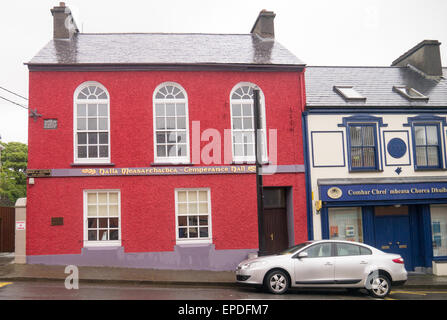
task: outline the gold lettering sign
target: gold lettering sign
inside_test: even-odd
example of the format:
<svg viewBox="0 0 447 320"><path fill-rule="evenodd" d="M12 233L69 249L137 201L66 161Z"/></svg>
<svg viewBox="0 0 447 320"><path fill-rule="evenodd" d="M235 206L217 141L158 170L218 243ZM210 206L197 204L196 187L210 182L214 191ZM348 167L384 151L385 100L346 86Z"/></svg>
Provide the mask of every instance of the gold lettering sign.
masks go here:
<svg viewBox="0 0 447 320"><path fill-rule="evenodd" d="M83 174L96 175L96 170L94 169L82 169L81 171Z"/></svg>
<svg viewBox="0 0 447 320"><path fill-rule="evenodd" d="M256 173L256 165L242 165L201 166L196 166L192 165L184 166L163 166L141 167L132 168L128 167L121 168L109 167L102 168L98 167L90 168L54 169L48 170L29 170L28 175L30 176L67 177L85 177L90 176L94 177L107 176L140 176L163 175L201 175L230 174L251 174ZM293 170L291 171L278 171L281 173L302 172ZM289 166L286 166L285 170L290 170Z"/></svg>

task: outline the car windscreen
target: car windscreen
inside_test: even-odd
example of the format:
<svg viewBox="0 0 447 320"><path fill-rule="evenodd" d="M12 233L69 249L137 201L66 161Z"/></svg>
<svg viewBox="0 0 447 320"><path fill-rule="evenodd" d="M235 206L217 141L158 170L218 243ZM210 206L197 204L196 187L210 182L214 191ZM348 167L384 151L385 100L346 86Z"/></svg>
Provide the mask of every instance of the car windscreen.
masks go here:
<svg viewBox="0 0 447 320"><path fill-rule="evenodd" d="M280 255L285 255L294 253L308 245L312 243L310 242L303 242L305 243L301 243L286 249L278 253Z"/></svg>

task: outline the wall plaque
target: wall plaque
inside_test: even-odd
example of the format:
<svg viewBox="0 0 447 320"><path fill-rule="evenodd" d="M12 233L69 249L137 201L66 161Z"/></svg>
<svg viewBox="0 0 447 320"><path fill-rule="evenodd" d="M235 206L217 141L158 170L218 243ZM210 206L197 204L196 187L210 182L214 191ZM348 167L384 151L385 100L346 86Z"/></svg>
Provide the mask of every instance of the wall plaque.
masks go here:
<svg viewBox="0 0 447 320"><path fill-rule="evenodd" d="M49 169L26 169L27 177L47 177L51 176L51 170Z"/></svg>
<svg viewBox="0 0 447 320"><path fill-rule="evenodd" d="M57 129L58 125L58 120L56 119L44 119L44 129Z"/></svg>
<svg viewBox="0 0 447 320"><path fill-rule="evenodd" d="M51 226L59 226L64 224L64 218L62 217L52 217L51 220Z"/></svg>

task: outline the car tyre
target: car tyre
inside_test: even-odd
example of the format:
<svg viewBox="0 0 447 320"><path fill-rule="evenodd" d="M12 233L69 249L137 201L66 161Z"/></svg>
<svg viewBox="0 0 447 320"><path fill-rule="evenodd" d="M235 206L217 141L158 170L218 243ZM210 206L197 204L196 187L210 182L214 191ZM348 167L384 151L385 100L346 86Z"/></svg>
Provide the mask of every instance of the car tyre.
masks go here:
<svg viewBox="0 0 447 320"><path fill-rule="evenodd" d="M368 277L367 284L367 288L370 295L376 298L383 298L387 296L390 292L391 290L391 281L386 275L378 273L380 274L372 274Z"/></svg>
<svg viewBox="0 0 447 320"><path fill-rule="evenodd" d="M268 273L265 279L265 286L269 292L273 293L274 294L283 294L288 290L290 283L289 285L289 280L288 276L284 271L278 270L273 270Z"/></svg>

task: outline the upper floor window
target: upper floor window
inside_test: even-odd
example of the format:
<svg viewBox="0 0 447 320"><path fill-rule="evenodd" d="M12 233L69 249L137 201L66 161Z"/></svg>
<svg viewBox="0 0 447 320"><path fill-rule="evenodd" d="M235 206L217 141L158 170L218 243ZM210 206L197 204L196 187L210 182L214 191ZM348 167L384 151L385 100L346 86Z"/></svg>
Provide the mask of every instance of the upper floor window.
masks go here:
<svg viewBox="0 0 447 320"><path fill-rule="evenodd" d="M255 161L255 145L254 128L255 124L254 111L253 90L256 86L250 83L240 83L233 88L230 95L231 113L232 135L232 140L233 162L251 162ZM261 126L262 134L260 135L262 138L262 158L265 162L267 158L266 128L265 111L265 100L262 92L260 89L260 110Z"/></svg>
<svg viewBox="0 0 447 320"><path fill-rule="evenodd" d="M349 133L348 137L349 137L350 169L353 170L373 170L377 169L377 153L378 155L377 147L376 128L375 124L363 124L348 124Z"/></svg>
<svg viewBox="0 0 447 320"><path fill-rule="evenodd" d="M85 82L76 89L74 97L74 163L105 163L110 162L110 135L109 96L106 89L100 84L96 82Z"/></svg>
<svg viewBox="0 0 447 320"><path fill-rule="evenodd" d="M413 128L414 130L415 156L416 168L421 169L439 168L442 166L440 137L438 124L433 124L415 123Z"/></svg>
<svg viewBox="0 0 447 320"><path fill-rule="evenodd" d="M185 163L189 162L189 139L188 104L186 92L181 86L175 83L162 83L154 92L153 100L154 106L153 110L154 114L154 144L155 162L164 162Z"/></svg>

